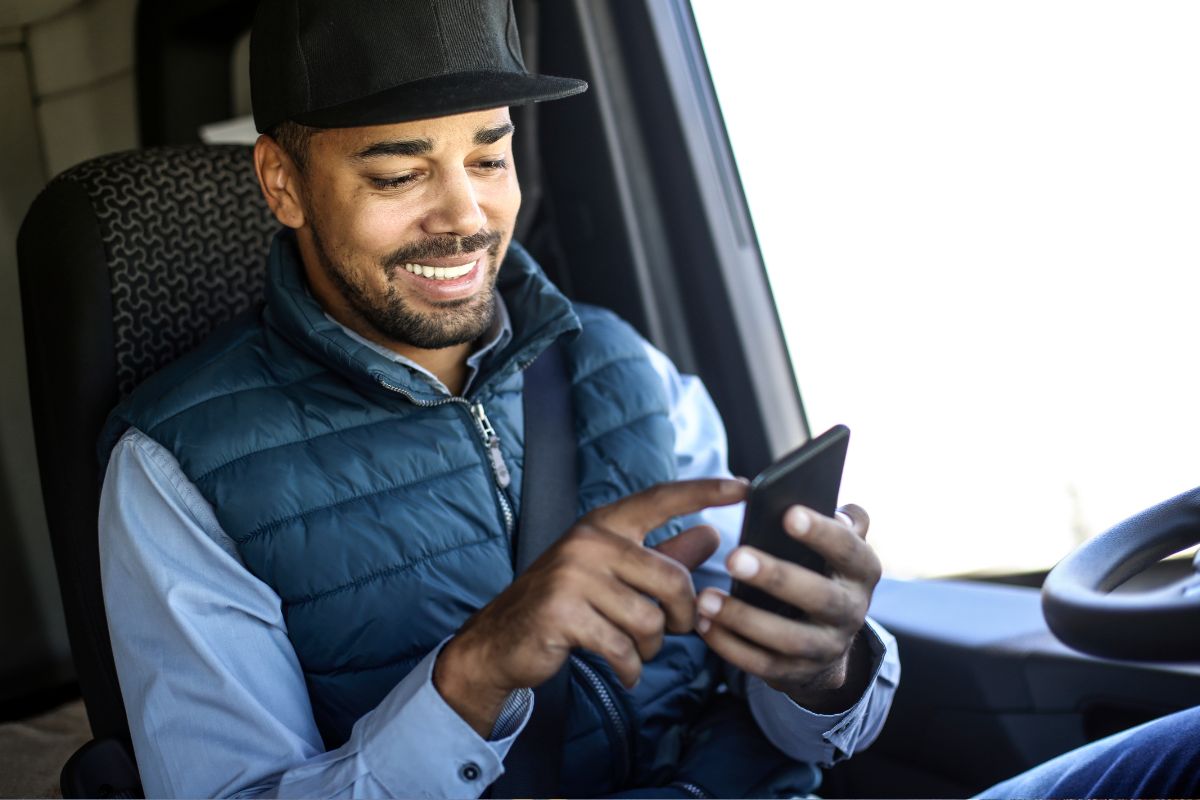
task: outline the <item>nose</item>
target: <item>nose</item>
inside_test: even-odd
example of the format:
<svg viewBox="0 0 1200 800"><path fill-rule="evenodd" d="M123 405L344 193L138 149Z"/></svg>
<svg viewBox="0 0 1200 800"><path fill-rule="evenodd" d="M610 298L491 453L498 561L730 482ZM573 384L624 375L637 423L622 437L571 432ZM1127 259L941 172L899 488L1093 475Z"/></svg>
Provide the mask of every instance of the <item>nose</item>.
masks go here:
<svg viewBox="0 0 1200 800"><path fill-rule="evenodd" d="M475 187L465 169L456 169L443 172L440 177L437 195L432 206L424 219L423 226L428 234L451 234L459 236L466 236L479 232L486 224L486 216L479 204Z"/></svg>

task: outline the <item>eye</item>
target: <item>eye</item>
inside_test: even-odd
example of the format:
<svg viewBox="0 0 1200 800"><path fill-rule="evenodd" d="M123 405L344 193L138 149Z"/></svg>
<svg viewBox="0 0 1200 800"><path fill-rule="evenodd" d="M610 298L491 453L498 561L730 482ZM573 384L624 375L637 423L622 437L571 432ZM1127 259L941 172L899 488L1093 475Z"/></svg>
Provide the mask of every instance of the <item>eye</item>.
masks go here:
<svg viewBox="0 0 1200 800"><path fill-rule="evenodd" d="M376 188L381 190L396 189L411 183L417 179L416 173L408 173L403 175L386 178L379 178L373 177L369 178L370 183Z"/></svg>
<svg viewBox="0 0 1200 800"><path fill-rule="evenodd" d="M489 159L478 162L478 168L484 171L493 172L505 169L507 166L507 160L503 158L497 159Z"/></svg>

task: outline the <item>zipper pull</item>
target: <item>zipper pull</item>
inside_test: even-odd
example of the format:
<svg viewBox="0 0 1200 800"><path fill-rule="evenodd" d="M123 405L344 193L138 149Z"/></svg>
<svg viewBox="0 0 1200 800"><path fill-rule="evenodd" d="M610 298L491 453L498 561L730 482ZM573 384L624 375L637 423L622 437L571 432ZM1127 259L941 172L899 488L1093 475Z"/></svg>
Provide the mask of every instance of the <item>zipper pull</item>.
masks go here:
<svg viewBox="0 0 1200 800"><path fill-rule="evenodd" d="M478 402L471 406L472 413L479 426L483 442L488 451L490 463L498 486L502 489L506 489L511 483L511 476L503 457L500 447L500 440L494 428L487 417L482 402Z"/></svg>

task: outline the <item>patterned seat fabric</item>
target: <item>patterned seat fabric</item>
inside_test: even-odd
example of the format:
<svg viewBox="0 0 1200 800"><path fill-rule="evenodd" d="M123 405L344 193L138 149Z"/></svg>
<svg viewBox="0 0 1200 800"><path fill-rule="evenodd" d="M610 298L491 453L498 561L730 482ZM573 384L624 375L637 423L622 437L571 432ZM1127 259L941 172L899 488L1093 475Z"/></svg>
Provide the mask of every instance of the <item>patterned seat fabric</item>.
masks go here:
<svg viewBox="0 0 1200 800"><path fill-rule="evenodd" d="M60 175L55 181L71 181L81 186L92 202L111 275L114 346L119 396L124 397L144 379L203 340L214 327L261 301L269 242L278 227L260 192L249 147L191 145L121 152L88 161Z"/></svg>

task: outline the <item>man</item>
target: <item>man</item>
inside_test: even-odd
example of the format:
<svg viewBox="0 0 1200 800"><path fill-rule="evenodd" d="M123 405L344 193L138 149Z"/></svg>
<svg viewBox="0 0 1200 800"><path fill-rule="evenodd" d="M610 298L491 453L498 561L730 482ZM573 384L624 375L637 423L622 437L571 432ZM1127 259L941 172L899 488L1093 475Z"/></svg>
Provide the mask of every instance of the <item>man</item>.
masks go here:
<svg viewBox="0 0 1200 800"><path fill-rule="evenodd" d="M562 794L808 791L793 777L771 785L779 760L760 735L800 763L830 763L868 744L881 727L899 674L894 645L864 618L880 565L865 540L868 519L854 506L832 520L797 507L784 527L826 556L834 570L828 579L734 544L745 483L727 478L723 429L706 393L612 314L567 302L511 237L520 197L511 151L510 105L579 93L583 82L526 74L507 1L335 4L304 0L267 0L255 16L251 62L258 178L269 206L284 227L271 248L265 310L237 321L141 386L110 418L106 442L112 446L101 509L101 568L115 656L147 796L479 796L496 780L534 710L530 689L569 668L569 713L563 734ZM511 546L523 472L522 369L555 340L564 348L576 416L581 520L514 581ZM710 758L748 738L766 767L738 787L715 787L698 780ZM726 564L736 576L809 613L806 623L765 613L726 596ZM744 692L754 723L710 724L722 679Z"/></svg>

